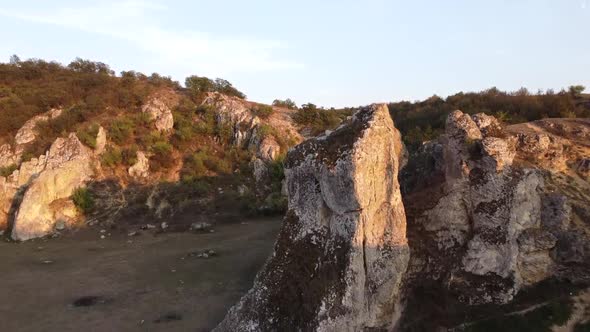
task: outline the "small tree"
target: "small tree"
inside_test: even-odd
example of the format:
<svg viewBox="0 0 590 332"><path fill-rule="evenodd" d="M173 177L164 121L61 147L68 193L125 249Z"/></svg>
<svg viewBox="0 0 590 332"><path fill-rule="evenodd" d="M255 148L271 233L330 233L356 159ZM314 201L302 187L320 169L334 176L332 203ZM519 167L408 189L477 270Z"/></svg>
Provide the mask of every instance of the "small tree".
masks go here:
<svg viewBox="0 0 590 332"><path fill-rule="evenodd" d="M574 97L579 97L584 91L586 86L580 85L569 86L569 93Z"/></svg>
<svg viewBox="0 0 590 332"><path fill-rule="evenodd" d="M10 57L9 63L12 65L18 65L21 61L19 57L15 54Z"/></svg>
<svg viewBox="0 0 590 332"><path fill-rule="evenodd" d="M280 107L284 107L290 109L296 109L297 107L296 103L290 99L288 98L285 100L275 99L272 104L274 106Z"/></svg>

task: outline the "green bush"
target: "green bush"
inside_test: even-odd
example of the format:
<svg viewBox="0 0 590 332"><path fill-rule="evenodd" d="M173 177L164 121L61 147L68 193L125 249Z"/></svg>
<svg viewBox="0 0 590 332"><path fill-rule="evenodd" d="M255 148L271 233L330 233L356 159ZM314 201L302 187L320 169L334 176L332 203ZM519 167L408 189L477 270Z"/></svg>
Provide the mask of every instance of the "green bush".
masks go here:
<svg viewBox="0 0 590 332"><path fill-rule="evenodd" d="M121 151L121 156L122 162L124 165L131 166L137 163L137 155L138 149L135 145L130 147L126 148Z"/></svg>
<svg viewBox="0 0 590 332"><path fill-rule="evenodd" d="M76 188L72 196L72 199L75 205L81 212L86 214L91 211L94 206L94 199L90 191L86 188Z"/></svg>
<svg viewBox="0 0 590 332"><path fill-rule="evenodd" d="M257 105L253 107L252 106L251 110L255 115L263 119L267 119L268 118L273 114L274 110L272 106L264 105Z"/></svg>
<svg viewBox="0 0 590 332"><path fill-rule="evenodd" d="M201 97L204 93L211 92L218 92L230 96L234 96L243 99L247 97L230 83L226 80L218 78L214 80L212 80L206 77L201 77L192 75L194 76L187 77L185 81L185 85L190 92L197 98Z"/></svg>
<svg viewBox="0 0 590 332"><path fill-rule="evenodd" d="M275 99L272 104L273 106L282 107L290 109L296 109L297 107L296 103L290 99L288 98L285 100Z"/></svg>
<svg viewBox="0 0 590 332"><path fill-rule="evenodd" d="M173 148L171 144L165 141L156 141L150 149L153 154L150 160L150 167L156 171L169 168L173 164L174 160L171 155Z"/></svg>
<svg viewBox="0 0 590 332"><path fill-rule="evenodd" d="M111 124L109 128L109 136L111 140L118 144L122 144L126 142L130 137L133 132L134 122L130 119L125 117L123 118L114 120Z"/></svg>
<svg viewBox="0 0 590 332"><path fill-rule="evenodd" d="M103 154L101 158L102 164L108 167L113 167L117 165L122 164L121 163L123 159L121 151L118 147L113 147L109 146Z"/></svg>
<svg viewBox="0 0 590 332"><path fill-rule="evenodd" d="M77 131L77 135L81 142L89 147L93 149L95 149L97 144L97 141L96 141L99 129L99 125L94 123L93 124L86 126L82 128Z"/></svg>
<svg viewBox="0 0 590 332"><path fill-rule="evenodd" d="M3 167L0 168L0 176L3 177L7 177L9 176L18 168L16 164L13 164Z"/></svg>
<svg viewBox="0 0 590 332"><path fill-rule="evenodd" d="M308 127L312 129L312 133L316 135L326 130L335 128L342 120L336 110L327 110L319 108L313 104L309 103L303 105L293 116L293 120L300 125Z"/></svg>

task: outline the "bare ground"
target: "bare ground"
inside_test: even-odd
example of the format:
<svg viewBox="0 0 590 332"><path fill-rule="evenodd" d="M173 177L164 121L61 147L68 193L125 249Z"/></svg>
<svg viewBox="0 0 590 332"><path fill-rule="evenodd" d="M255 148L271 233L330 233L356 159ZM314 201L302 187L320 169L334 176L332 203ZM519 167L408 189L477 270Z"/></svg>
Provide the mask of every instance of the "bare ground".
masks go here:
<svg viewBox="0 0 590 332"><path fill-rule="evenodd" d="M110 230L111 235L102 240L98 229L87 229L55 239L13 243L0 242L0 275L2 282L0 290L0 331L208 331L221 321L228 309L250 288L256 273L271 252L280 224L278 219L262 219L216 227L214 233L199 234L185 233L171 233L155 234L151 231L143 231L140 236L129 237L124 231ZM199 258L191 254L213 249L218 254L210 258Z"/></svg>

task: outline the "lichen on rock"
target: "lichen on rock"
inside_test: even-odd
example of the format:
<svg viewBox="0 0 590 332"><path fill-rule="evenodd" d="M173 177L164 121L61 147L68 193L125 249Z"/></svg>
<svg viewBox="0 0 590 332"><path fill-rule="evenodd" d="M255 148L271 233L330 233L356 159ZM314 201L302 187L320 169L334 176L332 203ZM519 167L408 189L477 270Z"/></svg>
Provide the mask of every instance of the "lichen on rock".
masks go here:
<svg viewBox="0 0 590 332"><path fill-rule="evenodd" d="M390 328L394 323L398 311L399 287L409 259L409 250L407 245L405 215L397 178L400 154L404 149L385 105L374 105L358 111L349 122L326 136L308 140L290 151L285 162L289 209L272 256L257 277L253 287L229 313L215 331L291 330L340 331L355 331L372 328Z"/></svg>

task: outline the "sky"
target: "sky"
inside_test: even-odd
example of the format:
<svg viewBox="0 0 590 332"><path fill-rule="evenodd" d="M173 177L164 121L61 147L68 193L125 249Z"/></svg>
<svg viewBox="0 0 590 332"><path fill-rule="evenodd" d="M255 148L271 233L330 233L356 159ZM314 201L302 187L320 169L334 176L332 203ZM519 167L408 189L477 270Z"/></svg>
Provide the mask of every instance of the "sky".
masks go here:
<svg viewBox="0 0 590 332"><path fill-rule="evenodd" d="M377 102L424 99L435 94L444 97L460 91L480 91L494 86L511 92L525 86L531 91L552 88L557 90L575 84L590 86L590 0L388 0L302 0L294 1L268 0L168 1L150 0L88 1L54 0L50 1L0 0L0 62L8 62L11 55L16 54L22 59L38 58L67 64L77 57L108 63L114 71L134 70L149 74L155 72L183 83L186 76L195 75L227 79L254 101L270 103L275 99L291 98L299 104L310 102L325 107L357 106Z"/></svg>

